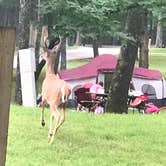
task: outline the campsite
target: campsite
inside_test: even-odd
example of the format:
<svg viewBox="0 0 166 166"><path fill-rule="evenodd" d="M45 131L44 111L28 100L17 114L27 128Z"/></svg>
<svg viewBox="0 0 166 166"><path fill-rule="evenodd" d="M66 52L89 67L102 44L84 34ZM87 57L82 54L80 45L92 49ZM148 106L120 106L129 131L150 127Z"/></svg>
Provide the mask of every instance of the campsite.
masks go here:
<svg viewBox="0 0 166 166"><path fill-rule="evenodd" d="M92 83L96 83L97 81L98 80L103 81L105 85L104 87L107 91L109 88L109 83L106 84L105 78L104 73L107 73L107 78L108 76L108 72L111 76L115 70L115 69L117 62L117 57L113 55L109 54L103 54L105 55L100 55L97 57L93 59L88 63L83 65L76 68L71 69L67 70L63 70L58 73L60 78L63 79L69 83L72 87L73 91L71 96L74 101L74 97L75 99L74 92L75 90L82 85L89 82ZM136 67L135 67L133 72L132 81L136 91L141 91L144 93L150 94L148 97L155 103L159 106L162 107L166 106L166 82L164 78L164 77L159 70L155 70ZM110 76L109 76L110 79L112 77Z"/></svg>
<svg viewBox="0 0 166 166"><path fill-rule="evenodd" d="M166 89L166 5L164 1L146 0L75 0L26 0L22 1L14 0L0 0L0 93L0 166L131 166L166 166L166 160Z"/></svg>
<svg viewBox="0 0 166 166"><path fill-rule="evenodd" d="M127 115L123 114L123 115L108 114L98 115L74 112L70 109L68 109L67 114L66 121L62 128L57 135L55 142L52 146L48 146L47 138L45 139L49 125L49 109L46 110L46 130L41 127L39 123L40 112L40 108L34 108L15 106L13 105L11 108L8 149L7 161L6 165L13 165L10 163L15 163L16 165L20 165L24 164L26 166L33 165L35 162L35 166L42 164L50 166L55 164L67 166L82 165L109 165L110 162L113 165L129 165L166 165L165 154L166 150L165 147L166 127L165 123L166 113L166 109L161 109L160 114L154 115L142 115L137 112L133 115L132 111ZM83 65L89 62L89 59L85 59L80 61L81 60L70 61L71 68ZM156 61L157 56L152 54L155 52L151 49L151 58L154 60L150 62L152 66L158 68ZM161 56L160 66L164 68L164 61L165 57ZM158 52L165 51L165 49L154 49ZM165 70L161 70L162 74L164 74Z"/></svg>

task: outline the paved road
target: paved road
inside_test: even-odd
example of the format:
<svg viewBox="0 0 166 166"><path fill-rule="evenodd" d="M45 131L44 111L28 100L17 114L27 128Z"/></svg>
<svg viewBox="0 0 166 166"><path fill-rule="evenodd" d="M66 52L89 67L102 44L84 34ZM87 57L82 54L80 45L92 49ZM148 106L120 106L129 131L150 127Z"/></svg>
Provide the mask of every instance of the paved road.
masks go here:
<svg viewBox="0 0 166 166"><path fill-rule="evenodd" d="M67 60L82 59L86 58L90 58L94 57L93 55L93 51L92 47L77 47L79 48L69 49L67 51ZM120 51L120 47L115 46L115 47L99 48L99 54L109 54L118 55Z"/></svg>

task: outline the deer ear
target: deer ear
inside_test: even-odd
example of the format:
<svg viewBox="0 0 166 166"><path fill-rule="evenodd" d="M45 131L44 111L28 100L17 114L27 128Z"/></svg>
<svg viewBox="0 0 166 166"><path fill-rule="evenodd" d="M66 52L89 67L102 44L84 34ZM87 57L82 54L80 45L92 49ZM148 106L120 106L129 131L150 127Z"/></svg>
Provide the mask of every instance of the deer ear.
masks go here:
<svg viewBox="0 0 166 166"><path fill-rule="evenodd" d="M43 44L43 48L44 52L46 52L48 48L49 44L49 42L48 37L45 37L44 40Z"/></svg>
<svg viewBox="0 0 166 166"><path fill-rule="evenodd" d="M60 38L55 42L55 46L51 49L53 51L51 52L57 53L59 51L62 44L61 38Z"/></svg>

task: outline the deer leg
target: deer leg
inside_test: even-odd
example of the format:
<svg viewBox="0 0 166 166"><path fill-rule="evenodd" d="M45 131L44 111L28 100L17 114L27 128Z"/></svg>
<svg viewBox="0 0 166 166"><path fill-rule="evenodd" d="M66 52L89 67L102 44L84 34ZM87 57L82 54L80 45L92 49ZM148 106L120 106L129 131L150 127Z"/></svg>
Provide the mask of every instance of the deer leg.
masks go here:
<svg viewBox="0 0 166 166"><path fill-rule="evenodd" d="M66 105L66 103L64 103L62 109L62 113L60 117L59 123L57 127L57 129L64 123L65 119Z"/></svg>
<svg viewBox="0 0 166 166"><path fill-rule="evenodd" d="M52 128L53 126L54 116L51 112L50 119L50 126L48 136L49 140L50 140L53 134L53 129Z"/></svg>
<svg viewBox="0 0 166 166"><path fill-rule="evenodd" d="M62 113L60 121L59 127L64 123L65 119L66 106L67 105L64 105L62 111Z"/></svg>
<svg viewBox="0 0 166 166"><path fill-rule="evenodd" d="M58 123L56 123L53 131L52 138L51 138L49 143L51 144L54 140L55 135L60 126L64 123L65 119L65 114L66 110L64 108L62 111L62 115L58 114L56 121L57 120L56 122ZM58 113L59 113L59 112L58 111Z"/></svg>
<svg viewBox="0 0 166 166"><path fill-rule="evenodd" d="M41 124L43 128L45 126L44 113L44 102L42 105L41 118Z"/></svg>
<svg viewBox="0 0 166 166"><path fill-rule="evenodd" d="M59 127L61 116L58 110L57 109L57 108L52 109L54 110L52 113L52 114L56 119L56 121L55 126L51 135L50 136L49 141L50 145L54 140L55 135L57 131L57 130Z"/></svg>

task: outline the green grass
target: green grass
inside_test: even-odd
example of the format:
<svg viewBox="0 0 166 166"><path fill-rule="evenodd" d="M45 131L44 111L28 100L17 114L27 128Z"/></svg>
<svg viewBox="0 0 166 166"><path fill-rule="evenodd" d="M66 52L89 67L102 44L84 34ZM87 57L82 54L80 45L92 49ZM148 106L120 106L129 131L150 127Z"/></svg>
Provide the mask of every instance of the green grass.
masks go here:
<svg viewBox="0 0 166 166"><path fill-rule="evenodd" d="M11 105L10 118L7 158L6 166L81 166L143 166L166 166L166 156L165 158L166 150L166 112L164 111L158 115L127 114L121 115L109 114L99 115L95 115L84 113L79 113L68 111L65 123L63 125L59 130L56 136L55 141L52 145L48 145L47 135L49 123L49 110L46 110L46 127L42 128L39 123L40 115L40 109L36 108L30 108L15 106Z"/></svg>
<svg viewBox="0 0 166 166"><path fill-rule="evenodd" d="M166 53L166 48L150 48L150 52L151 54L158 53Z"/></svg>
<svg viewBox="0 0 166 166"><path fill-rule="evenodd" d="M79 60L75 60L69 61L68 60L67 69L75 68L83 65L88 63L90 60L91 59L83 59Z"/></svg>
<svg viewBox="0 0 166 166"><path fill-rule="evenodd" d="M166 69L165 65L166 59L166 48L151 48L149 52L150 52L149 60L150 68L156 69L160 70L163 75L165 78L166 80Z"/></svg>

